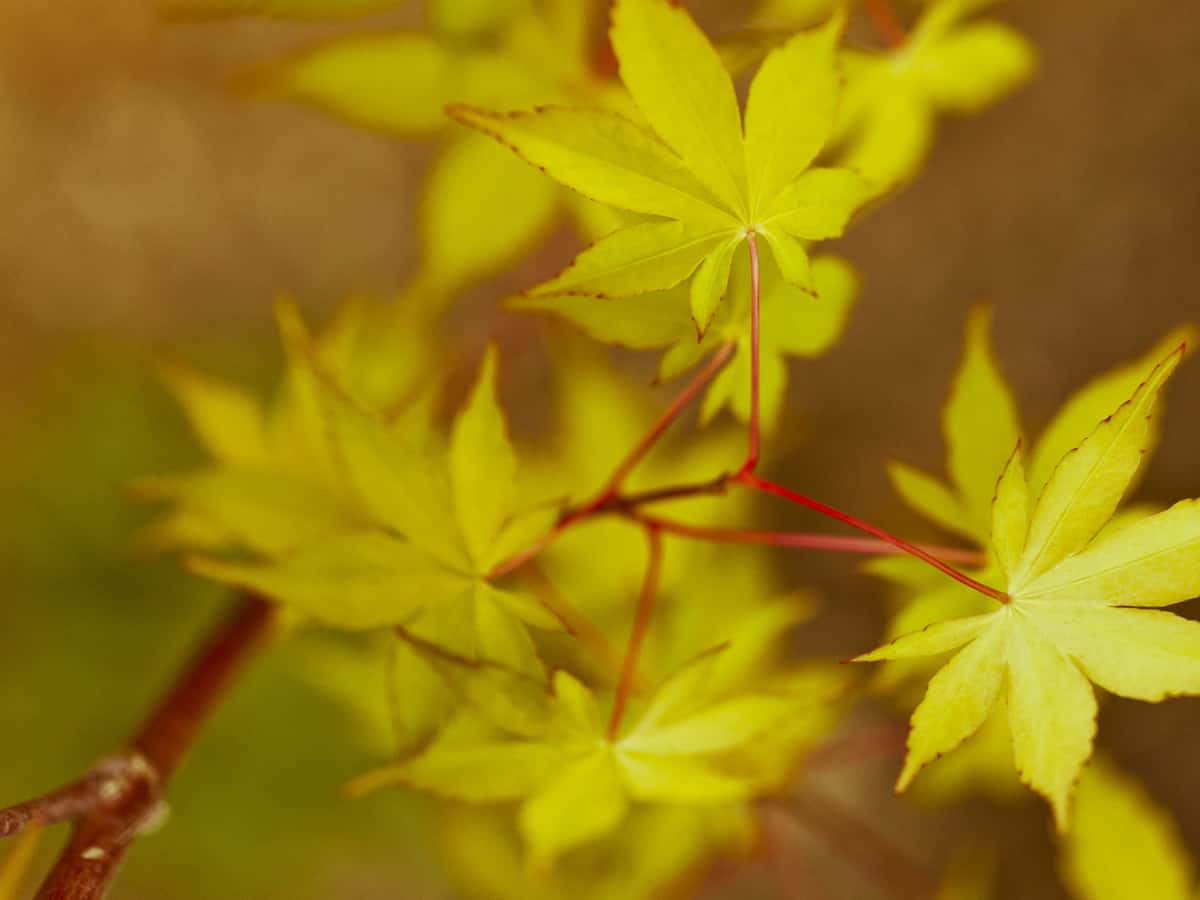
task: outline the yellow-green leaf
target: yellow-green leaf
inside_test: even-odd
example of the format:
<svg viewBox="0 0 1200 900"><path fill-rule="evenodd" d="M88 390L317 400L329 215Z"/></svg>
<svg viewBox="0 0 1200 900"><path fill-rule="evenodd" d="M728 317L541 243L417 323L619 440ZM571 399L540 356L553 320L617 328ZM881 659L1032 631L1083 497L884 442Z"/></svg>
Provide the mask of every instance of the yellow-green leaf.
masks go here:
<svg viewBox="0 0 1200 900"><path fill-rule="evenodd" d="M1200 596L1200 500L1186 500L1163 512L1133 521L1102 535L1083 551L1065 560L1022 590L1022 598L1058 603L1102 604L1143 607L1162 607Z"/></svg>
<svg viewBox="0 0 1200 900"><path fill-rule="evenodd" d="M989 533L994 492L997 481L1022 434L1019 419L1014 401L992 352L990 338L990 310L986 307L975 307L968 320L964 352L943 415L943 432L947 448L949 474L959 493L972 530L978 538Z"/></svg>
<svg viewBox="0 0 1200 900"><path fill-rule="evenodd" d="M1079 665L1090 680L1116 695L1157 703L1167 697L1200 694L1200 624L1164 611L1047 603L1029 609L1030 618L1056 645Z"/></svg>
<svg viewBox="0 0 1200 900"><path fill-rule="evenodd" d="M690 294L690 305L692 317L700 336L706 331L726 293L734 253L742 244L740 237L735 237L719 247L707 256L699 267L691 283Z"/></svg>
<svg viewBox="0 0 1200 900"><path fill-rule="evenodd" d="M519 826L535 866L547 867L563 852L605 836L617 828L625 817L628 809L628 800L611 749L605 746L572 763L552 778L523 804L518 815Z"/></svg>
<svg viewBox="0 0 1200 900"><path fill-rule="evenodd" d="M927 473L901 462L889 461L887 465L887 473L895 490L912 509L924 515L945 529L960 534L977 542L982 542L985 533L973 525L955 494L937 479Z"/></svg>
<svg viewBox="0 0 1200 900"><path fill-rule="evenodd" d="M188 567L198 574L259 593L328 625L350 629L366 629L399 624L421 607L456 597L467 585L462 578L436 564L412 545L375 533L358 533L332 538L316 546L272 562L238 563L203 557L188 559Z"/></svg>
<svg viewBox="0 0 1200 900"><path fill-rule="evenodd" d="M762 324L765 333L764 343L788 355L811 357L819 356L829 349L841 338L860 289L859 277L850 264L840 257L825 255L811 259L811 277L816 290L816 298L796 293L785 283L776 288L770 286L769 276L765 276Z"/></svg>
<svg viewBox="0 0 1200 900"><path fill-rule="evenodd" d="M715 49L685 10L673 7L664 0L618 0L614 9L611 40L619 62L621 78L654 130L680 155L694 173L729 208L744 218L747 213L747 184L740 112L733 86Z"/></svg>
<svg viewBox="0 0 1200 900"><path fill-rule="evenodd" d="M528 74L511 59L496 52L457 53L429 35L414 31L359 35L338 39L272 66L255 76L251 86L257 94L308 103L357 125L405 136L423 136L438 132L449 122L444 112L445 105L456 102L519 105L523 99L544 95Z"/></svg>
<svg viewBox="0 0 1200 900"><path fill-rule="evenodd" d="M236 465L261 465L268 456L266 431L261 405L243 390L178 364L161 366L162 376L184 412L194 433L211 455L221 462Z"/></svg>
<svg viewBox="0 0 1200 900"><path fill-rule="evenodd" d="M266 554L285 553L324 541L346 531L364 527L366 523L345 499L309 480L285 473L226 468L209 470L191 475L140 479L131 488L140 499L172 501L184 515L182 523L188 525L183 535L207 528L212 535L225 535L229 543Z"/></svg>
<svg viewBox="0 0 1200 900"><path fill-rule="evenodd" d="M782 228L766 228L760 232L768 241L776 264L784 280L790 285L810 295L816 295L816 289L813 280L810 258L806 247L801 241Z"/></svg>
<svg viewBox="0 0 1200 900"><path fill-rule="evenodd" d="M745 148L752 197L772 197L796 179L810 164L826 141L832 128L839 89L838 74L834 64L834 49L843 25L841 16L815 32L797 34L782 46L769 53L751 84L745 115Z"/></svg>
<svg viewBox="0 0 1200 900"><path fill-rule="evenodd" d="M1099 757L1082 772L1075 797L1072 829L1061 839L1061 871L1076 900L1194 900L1195 866L1179 828L1168 812L1153 800L1139 783Z"/></svg>
<svg viewBox="0 0 1200 900"><path fill-rule="evenodd" d="M1034 73L1037 58L1027 40L1012 28L997 22L981 22L959 28L942 40L932 44L920 56L914 72L933 102L940 108L953 112L972 113L987 107L1025 83Z"/></svg>
<svg viewBox="0 0 1200 900"><path fill-rule="evenodd" d="M426 0L425 5L427 21L431 30L440 35L451 36L458 39L470 38L477 39L496 31L519 13L527 12L531 0Z"/></svg>
<svg viewBox="0 0 1200 900"><path fill-rule="evenodd" d="M545 744L529 742L497 742L458 746L443 746L436 744L420 756L404 764L380 771L364 781L364 789L375 789L391 784L406 784L437 794L473 803L487 803L519 800L543 784L547 773L560 764L562 755L559 749Z"/></svg>
<svg viewBox="0 0 1200 900"><path fill-rule="evenodd" d="M1014 571L1023 553L1028 530L1029 518L1028 488L1024 468L1021 446L1018 444L1003 472L997 485L992 518L992 545L1001 568L1006 575Z"/></svg>
<svg viewBox="0 0 1200 900"><path fill-rule="evenodd" d="M618 751L618 760L632 796L644 802L685 803L713 804L743 800L754 794L757 780L750 777L742 777L722 771L706 758L674 755L664 756Z"/></svg>
<svg viewBox="0 0 1200 900"><path fill-rule="evenodd" d="M455 291L463 285L500 269L534 245L547 232L560 208L560 192L551 181L481 136L473 135L447 144L431 171L425 185L420 213L423 290Z"/></svg>
<svg viewBox="0 0 1200 900"><path fill-rule="evenodd" d="M421 750L435 737L448 720L453 700L448 688L432 666L404 640L394 639L388 660L388 694L397 755L404 757Z"/></svg>
<svg viewBox="0 0 1200 900"><path fill-rule="evenodd" d="M931 679L924 699L913 714L906 759L896 790L904 791L923 766L954 749L976 732L987 718L998 696L1004 681L1004 646L1008 629L1003 625L993 625L961 651Z"/></svg>
<svg viewBox="0 0 1200 900"><path fill-rule="evenodd" d="M531 637L524 623L513 607L532 617L536 614L533 607L520 595L511 595L498 591L481 580L474 583L474 631L476 639L476 658L508 667L513 671L538 680L544 680L545 673ZM538 618L539 623L557 625L557 620ZM536 613L545 612L537 608Z"/></svg>
<svg viewBox="0 0 1200 900"><path fill-rule="evenodd" d="M482 569L490 559L489 552L511 513L515 493L516 461L496 394L497 358L495 348L489 348L484 358L477 381L466 404L455 421L449 450L452 495L455 513L472 561Z"/></svg>
<svg viewBox="0 0 1200 900"><path fill-rule="evenodd" d="M512 299L508 304L512 309L552 313L569 321L597 340L636 349L660 348L678 340L690 331L690 343L695 346L694 326L684 306L674 292L655 292L626 298L599 298L583 295L526 296Z"/></svg>
<svg viewBox="0 0 1200 900"><path fill-rule="evenodd" d="M579 255L570 267L558 276L534 289L531 293L541 295L580 293L605 298L617 298L670 289L691 276L704 258L731 238L730 231L696 231L693 227L678 221L644 223L622 229L602 239Z"/></svg>
<svg viewBox="0 0 1200 900"><path fill-rule="evenodd" d="M1013 613L1007 635L1009 722L1013 737L1014 761L1023 781L1050 801L1059 831L1065 831L1068 825L1070 793L1080 769L1090 754L1096 729L1097 705L1092 687L1079 668L1046 638L1037 626L1021 613Z"/></svg>
<svg viewBox="0 0 1200 900"><path fill-rule="evenodd" d="M696 222L712 222L715 227L736 225L736 219L716 205L707 189L692 176L686 166L654 136L620 115L598 110L543 106L536 111L499 114L462 106L450 108L450 113L461 122L488 134L558 181L599 202L637 212Z"/></svg>
<svg viewBox="0 0 1200 900"><path fill-rule="evenodd" d="M734 698L707 708L681 720L648 728L638 727L621 741L621 749L631 752L664 755L706 754L732 749L746 744L770 729L782 725L794 706L794 699L789 697L751 694Z"/></svg>
<svg viewBox="0 0 1200 900"><path fill-rule="evenodd" d="M856 661L876 661L892 659L903 659L940 654L956 649L984 634L995 624L998 613L993 612L965 618L959 618L932 624L919 631L903 635L870 653L856 657Z"/></svg>
<svg viewBox="0 0 1200 900"><path fill-rule="evenodd" d="M1178 365L1182 352L1177 350L1161 362L1127 402L1097 427L1079 447L1065 456L1055 471L1038 501L1032 517L1027 548L1014 580L1027 583L1080 549L1097 534L1112 515L1141 463L1152 433L1150 420L1159 391Z"/></svg>
<svg viewBox="0 0 1200 900"><path fill-rule="evenodd" d="M841 237L851 217L871 195L871 187L857 172L843 168L816 168L805 172L768 202L764 211L762 225L772 230L782 229L797 239L812 241Z"/></svg>
<svg viewBox="0 0 1200 900"><path fill-rule="evenodd" d="M1192 350L1200 340L1200 334L1193 325L1184 325L1171 331L1143 356L1100 377L1077 392L1066 402L1040 436L1034 449L1029 472L1031 490L1035 497L1043 490L1055 468L1066 454L1085 440L1102 420L1132 395L1138 386L1169 353L1183 345Z"/></svg>

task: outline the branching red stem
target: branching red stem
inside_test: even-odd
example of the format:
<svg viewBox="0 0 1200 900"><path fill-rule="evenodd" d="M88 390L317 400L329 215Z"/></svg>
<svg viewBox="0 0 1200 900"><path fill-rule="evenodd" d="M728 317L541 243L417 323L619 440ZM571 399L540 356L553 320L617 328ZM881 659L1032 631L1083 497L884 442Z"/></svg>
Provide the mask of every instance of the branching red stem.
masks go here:
<svg viewBox="0 0 1200 900"><path fill-rule="evenodd" d="M661 578L663 552L661 534L657 528L651 525L646 528L648 543L648 563L615 697L607 734L610 741L617 740L621 724L636 678L641 649L652 619L654 605Z"/></svg>
<svg viewBox="0 0 1200 900"><path fill-rule="evenodd" d="M264 640L273 619L269 605L250 598L203 650L149 719L129 749L97 765L90 773L66 788L0 814L0 822L8 821L6 836L32 824L77 819L76 831L37 894L37 900L98 900L104 896L133 840L157 820L162 808L162 789L193 743L198 732L251 653Z"/></svg>
<svg viewBox="0 0 1200 900"><path fill-rule="evenodd" d="M605 488L590 506L601 508L619 494L624 482L680 414L709 382L714 378L733 356L735 345L729 343L722 345L658 419L643 438L615 469Z"/></svg>
<svg viewBox="0 0 1200 900"><path fill-rule="evenodd" d="M98 797L107 784L113 783L128 776L129 760L123 756L102 760L81 778L50 793L0 811L0 838L15 836L32 827L50 825L75 819L87 814L96 806Z"/></svg>
<svg viewBox="0 0 1200 900"><path fill-rule="evenodd" d="M864 538L803 532L778 532L699 526L646 515L636 515L637 520L654 526L666 533L706 541L761 545L869 555L899 555L907 552L890 542L875 538ZM926 553L934 554L945 561L980 567L984 561L983 555L975 551L946 547L915 545Z"/></svg>
<svg viewBox="0 0 1200 900"><path fill-rule="evenodd" d="M815 511L889 543L901 551L921 560L951 578L972 589L1001 603L1008 603L1010 599L1006 593L982 583L967 575L920 547L895 536L882 529L835 508L822 503L800 493L748 473L741 473L737 479L739 483L756 490L777 496Z"/></svg>

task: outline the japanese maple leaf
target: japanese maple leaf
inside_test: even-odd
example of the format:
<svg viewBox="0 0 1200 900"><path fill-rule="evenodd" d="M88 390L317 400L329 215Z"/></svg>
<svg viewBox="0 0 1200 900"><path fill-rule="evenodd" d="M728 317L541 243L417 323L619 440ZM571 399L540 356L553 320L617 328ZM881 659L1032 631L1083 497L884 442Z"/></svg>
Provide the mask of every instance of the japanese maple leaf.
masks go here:
<svg viewBox="0 0 1200 900"><path fill-rule="evenodd" d="M958 651L930 682L926 696L913 714L908 755L897 786L902 791L925 764L957 747L982 725L1005 690L1016 767L1023 781L1050 800L1060 830L1068 826L1070 791L1092 748L1097 703L1090 682L1122 696L1156 702L1173 695L1200 693L1200 624L1155 609L1200 595L1200 501L1186 501L1160 513L1102 532L1128 488L1153 437L1156 396L1183 356L1181 348L1161 362L1125 403L1060 460L1036 502L1032 504L1019 444L998 482L992 509L991 545L1007 598L999 610L938 623L896 639L860 660L904 659Z"/></svg>
<svg viewBox="0 0 1200 900"><path fill-rule="evenodd" d="M963 354L942 413L942 431L946 446L948 481L904 463L891 461L887 471L895 489L909 506L940 527L967 539L987 555L990 550L992 508L995 486L1024 430L1019 409L994 353L990 338L991 311L981 305L972 311L967 322ZM1031 445L1029 473L1030 491L1039 494L1063 455L1083 441L1103 417L1123 402L1170 351L1197 338L1195 327L1186 324L1171 331L1142 357L1109 371L1072 395ZM889 626L889 638L920 629L938 620L986 612L991 600L957 583L949 583L918 561L905 557L873 559L865 568L901 587L908 596ZM888 665L880 682L894 688L928 673L931 660L906 660ZM990 558L969 573L988 584L999 576L996 560ZM1146 514L1143 507L1124 508L1110 524L1110 528ZM1148 451L1154 448L1159 432L1156 418L1148 437Z"/></svg>
<svg viewBox="0 0 1200 900"><path fill-rule="evenodd" d="M279 313L285 331L303 336L304 354L290 353L288 369L274 402L264 405L249 390L174 362L161 367L164 379L210 460L201 469L185 474L142 478L132 486L140 498L170 502L170 511L141 534L141 543L151 549L225 551L270 555L281 555L363 525L361 506L347 493L336 450L330 445L324 421L311 402L308 371L316 364L332 388L355 398L363 409L387 418L393 433L404 436L405 453L427 442L433 433L431 414L433 394L420 380L439 350L427 330L405 312L357 301L344 303L321 334L309 335L291 304L280 304Z"/></svg>
<svg viewBox="0 0 1200 900"><path fill-rule="evenodd" d="M566 671L555 672L550 693L542 683L497 666L472 664L408 638L416 650L425 656L464 704L463 712L424 752L356 780L353 789L361 793L397 783L477 805L520 801L518 825L534 863L544 867L567 850L603 839L621 826L635 803L672 806L719 806L739 803L771 789L781 775L783 755L791 761L829 732L833 719L827 708L845 689L846 679L827 668L763 673L764 623L773 635L782 619L775 608L741 622L725 646L693 659L660 684L616 733L595 692Z"/></svg>
<svg viewBox="0 0 1200 900"><path fill-rule="evenodd" d="M535 677L545 676L526 626L557 630L561 624L533 597L494 586L490 574L495 565L530 544L555 521L557 509L516 509L516 460L495 394L496 358L489 351L475 386L456 420L444 451L432 439L415 447L405 425L364 407L329 373L301 321L290 307L282 307L280 319L289 358L288 402L279 421L280 452L202 473L194 484L188 479L172 498L195 520L231 531L235 540L212 543L183 540L195 552L188 565L199 574L257 592L316 622L342 629L370 629L402 624L464 656L497 661ZM222 488L216 500L206 492L215 486Z"/></svg>
<svg viewBox="0 0 1200 900"><path fill-rule="evenodd" d="M843 23L839 16L819 31L799 34L769 55L752 83L743 126L734 87L714 47L686 12L661 0L617 0L610 34L624 83L650 129L618 114L570 107L544 107L532 112L495 113L467 106L451 107L453 117L489 134L556 179L597 201L654 218L613 232L579 255L569 269L530 292L535 296L574 295L620 298L667 290L690 280L690 313L701 334L708 328L726 290L735 253L752 235L765 238L785 279L811 293L813 289L806 241L837 237L868 192L863 180L849 169L808 169L830 134L837 103L838 80L833 51Z"/></svg>
<svg viewBox="0 0 1200 900"><path fill-rule="evenodd" d="M945 481L903 463L891 462L887 470L898 492L910 506L941 527L964 537L983 551L984 561L966 571L979 582L992 583L1003 577L995 560L989 558L994 487L1023 431L1019 410L990 344L990 311L981 305L968 318L963 352L942 416L949 480ZM1195 338L1195 329L1185 325L1172 331L1145 355L1102 375L1071 396L1033 444L1030 490L1039 493L1064 453L1081 443L1107 413L1121 404L1171 350ZM992 600L958 583L948 581L923 564L906 556L874 559L864 568L899 587L901 604L889 622L886 636L890 640L944 620L984 614L995 607ZM1012 765L1011 737L1001 709L996 708L977 734L957 753L927 770L914 785L925 798L960 797L969 789L1004 798L1021 789ZM909 711L919 702L924 683L946 661L939 656L893 660L883 667L874 683ZM1145 507L1124 507L1107 526L1111 530L1147 514Z"/></svg>

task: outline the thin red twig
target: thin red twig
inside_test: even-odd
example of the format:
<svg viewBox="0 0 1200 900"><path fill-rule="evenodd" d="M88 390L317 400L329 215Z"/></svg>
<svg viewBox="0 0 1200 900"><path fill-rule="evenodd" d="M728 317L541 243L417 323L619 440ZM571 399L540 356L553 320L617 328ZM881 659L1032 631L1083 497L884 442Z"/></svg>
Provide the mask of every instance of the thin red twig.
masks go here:
<svg viewBox="0 0 1200 900"><path fill-rule="evenodd" d="M741 469L742 473L753 473L757 466L760 453L760 320L761 304L759 251L756 233L750 232L747 236L747 245L749 250L751 273L751 404L749 430L749 443L747 457Z"/></svg>
<svg viewBox="0 0 1200 900"><path fill-rule="evenodd" d="M713 478L705 481L674 485L618 496L611 502L611 511L627 512L638 509L646 505L680 499L690 499L702 496L726 494L733 476L726 472Z"/></svg>
<svg viewBox="0 0 1200 900"><path fill-rule="evenodd" d="M1001 603L1008 603L1010 599L1006 593L982 583L960 571L922 548L895 536L886 531L849 514L815 500L805 495L749 473L742 473L737 477L738 482L750 488L774 495L798 504L878 538L921 560L951 578L972 589Z"/></svg>
<svg viewBox="0 0 1200 900"><path fill-rule="evenodd" d="M709 483L702 486L680 486L653 493L644 500L639 497L622 498L620 491L623 483L684 409L730 360L735 350L735 344L723 344L658 419L634 449L618 464L606 485L595 498L579 507L565 511L553 528L530 547L494 567L488 574L489 579L499 578L514 571L536 557L572 526L595 516L629 504L723 490L728 479L721 475L718 484Z"/></svg>
<svg viewBox="0 0 1200 900"><path fill-rule="evenodd" d="M562 595L537 564L533 563L524 567L521 574L546 608L562 622L567 631L592 652L607 677L616 680L622 664L621 656L600 629L578 610Z"/></svg>
<svg viewBox="0 0 1200 900"><path fill-rule="evenodd" d="M731 358L735 349L734 343L723 344L658 419L643 438L615 469L605 488L591 505L599 509L617 496L624 482L680 414L709 382L715 377Z"/></svg>
<svg viewBox="0 0 1200 900"><path fill-rule="evenodd" d="M638 521L653 525L664 532L684 537L716 542L750 544L871 555L899 555L907 552L890 542L875 538L864 538L803 532L779 532L698 526L653 516L637 515ZM984 556L976 551L936 546L913 545L944 560L972 566L983 565Z"/></svg>
<svg viewBox="0 0 1200 900"><path fill-rule="evenodd" d="M654 526L646 526L649 553L647 567L615 697L607 734L610 741L617 739L626 707L636 679L638 663L642 646L653 616L653 609L661 577L663 551L661 533Z"/></svg>

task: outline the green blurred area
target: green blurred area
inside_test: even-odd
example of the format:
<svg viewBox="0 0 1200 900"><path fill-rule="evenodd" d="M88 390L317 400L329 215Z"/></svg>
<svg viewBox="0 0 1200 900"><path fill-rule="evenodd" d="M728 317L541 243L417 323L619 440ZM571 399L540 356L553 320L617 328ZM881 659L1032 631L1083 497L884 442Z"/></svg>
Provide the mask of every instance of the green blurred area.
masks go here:
<svg viewBox="0 0 1200 900"><path fill-rule="evenodd" d="M98 353L80 347L30 391L51 415L25 417L9 428L0 458L0 568L5 574L7 599L0 606L0 654L10 675L0 687L6 754L0 772L0 797L14 800L67 781L101 755L122 745L196 645L230 607L227 593L187 575L173 562L136 554L133 536L148 514L125 499L122 486L135 475L198 461L199 455L173 406L154 377L151 357L132 350ZM209 898L219 886L238 886L228 896L274 898L398 896L394 885L412 886L403 896L426 897L437 892L426 810L420 800L399 793L349 802L340 795L344 782L385 757L389 749L382 650L369 640L308 631L271 647L255 662L210 726L170 793L170 816L162 833L143 840L133 853L117 895L129 898L161 896ZM219 352L235 360L239 351L223 343Z"/></svg>

